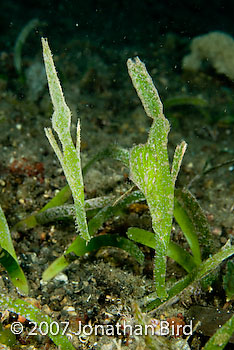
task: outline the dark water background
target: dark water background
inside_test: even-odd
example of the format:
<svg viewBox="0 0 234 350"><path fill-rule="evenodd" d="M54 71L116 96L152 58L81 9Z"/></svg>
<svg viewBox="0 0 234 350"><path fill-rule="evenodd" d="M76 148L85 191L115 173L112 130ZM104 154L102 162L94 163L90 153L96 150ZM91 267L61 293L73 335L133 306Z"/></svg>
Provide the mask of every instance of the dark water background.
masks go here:
<svg viewBox="0 0 234 350"><path fill-rule="evenodd" d="M189 1L185 0L175 1L161 1L145 0L125 1L121 0L115 1L97 1L91 0L81 1L69 0L59 1L53 0L35 1L23 0L25 1L1 0L0 5L0 50L9 50L13 45L18 33L30 19L36 18L47 23L47 27L43 30L43 34L47 36L55 43L67 41L70 39L86 37L90 40L94 40L100 44L109 46L135 45L137 44L143 46L147 45L151 42L157 40L166 33L170 32L190 38L214 30L221 30L233 35L234 31L233 21L234 5L234 1L223 1L219 0L213 1Z"/></svg>

